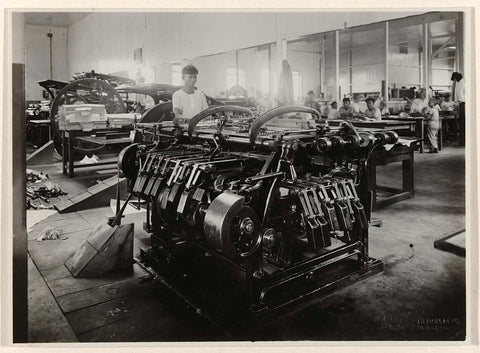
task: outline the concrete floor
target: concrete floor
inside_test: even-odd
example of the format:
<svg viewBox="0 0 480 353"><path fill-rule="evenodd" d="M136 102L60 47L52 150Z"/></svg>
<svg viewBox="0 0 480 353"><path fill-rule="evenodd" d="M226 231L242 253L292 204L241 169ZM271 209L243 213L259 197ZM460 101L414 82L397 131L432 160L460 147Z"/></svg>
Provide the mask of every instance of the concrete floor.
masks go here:
<svg viewBox="0 0 480 353"><path fill-rule="evenodd" d="M433 248L433 242L445 235L465 228L465 148L451 146L444 149L437 155L415 153L415 198L401 202L375 212L373 216L382 220L382 228L370 227L370 256L384 261L385 271L342 290L323 301L279 320L259 330L255 340L463 340L465 336L465 258ZM192 312L163 286L150 281L143 270L135 264L132 272L99 279L73 279L63 265L65 260L88 235L92 227L114 213L108 208L100 208L61 215L56 214L38 224L29 234L29 342L120 341L210 341L231 339L207 321ZM401 177L400 163L378 168L378 184L390 186L400 185ZM148 244L148 235L142 229L143 215L126 215L124 223L135 222L135 254ZM58 227L69 237L65 240L35 242L35 235L47 225ZM50 176L72 191L89 185L88 176L68 180L54 173Z"/></svg>

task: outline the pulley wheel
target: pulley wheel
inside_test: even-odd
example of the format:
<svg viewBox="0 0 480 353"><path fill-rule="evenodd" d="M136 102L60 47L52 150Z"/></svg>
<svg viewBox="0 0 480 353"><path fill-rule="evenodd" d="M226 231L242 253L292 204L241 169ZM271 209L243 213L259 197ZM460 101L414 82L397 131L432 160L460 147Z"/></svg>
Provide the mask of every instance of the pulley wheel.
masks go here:
<svg viewBox="0 0 480 353"><path fill-rule="evenodd" d="M328 152L332 147L332 143L329 138L322 137L318 139L317 138L315 146L317 151L321 153Z"/></svg>
<svg viewBox="0 0 480 353"><path fill-rule="evenodd" d="M375 139L374 135L368 132L359 132L359 134L361 138L360 147L368 147L369 145L373 145L375 141Z"/></svg>
<svg viewBox="0 0 480 353"><path fill-rule="evenodd" d="M213 200L206 212L204 222L204 230L206 239L210 246L221 251L227 256L231 258L239 256L245 256L252 253L261 244L261 236L260 232L261 224L259 217L251 207L245 205L245 197L225 191Z"/></svg>
<svg viewBox="0 0 480 353"><path fill-rule="evenodd" d="M397 143L399 138L398 134L394 131L386 131L387 135L390 137L390 141L388 143L392 144Z"/></svg>
<svg viewBox="0 0 480 353"><path fill-rule="evenodd" d="M360 142L361 142L359 137L355 135L346 135L344 139L351 149L356 149L360 147Z"/></svg>
<svg viewBox="0 0 480 353"><path fill-rule="evenodd" d="M126 147L122 149L118 157L118 168L121 172L121 176L123 176L130 180L135 180L137 176L139 168L138 162L137 158L138 144L135 143Z"/></svg>
<svg viewBox="0 0 480 353"><path fill-rule="evenodd" d="M381 145L384 145L388 143L387 141L390 140L390 136L385 132L378 132L376 133L375 134L375 138L378 139Z"/></svg>
<svg viewBox="0 0 480 353"><path fill-rule="evenodd" d="M339 149L341 150L342 149L345 147L345 140L340 136L332 136L331 138L332 148Z"/></svg>

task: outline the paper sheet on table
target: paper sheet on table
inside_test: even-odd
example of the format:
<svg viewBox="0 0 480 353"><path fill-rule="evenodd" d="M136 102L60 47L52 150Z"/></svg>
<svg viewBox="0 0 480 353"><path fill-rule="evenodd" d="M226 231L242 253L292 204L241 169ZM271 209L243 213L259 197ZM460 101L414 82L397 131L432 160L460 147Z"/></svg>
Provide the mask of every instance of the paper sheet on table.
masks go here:
<svg viewBox="0 0 480 353"><path fill-rule="evenodd" d="M127 205L123 214L125 215L129 214L142 213L146 212L146 209L140 208L142 209L138 210L134 207L129 204L130 205ZM112 210L115 215L116 213L116 199L111 199L110 204ZM120 208L122 207L125 201L121 200L120 203Z"/></svg>
<svg viewBox="0 0 480 353"><path fill-rule="evenodd" d="M398 142L395 144L388 144L384 146L385 150L388 151L393 148L396 144L401 144L402 145L408 146L410 147L412 143L416 142L417 140L404 139L400 138L399 138Z"/></svg>
<svg viewBox="0 0 480 353"><path fill-rule="evenodd" d="M42 209L38 210L27 210L26 218L27 224L27 232L30 232L36 224L57 212L56 210L45 209Z"/></svg>

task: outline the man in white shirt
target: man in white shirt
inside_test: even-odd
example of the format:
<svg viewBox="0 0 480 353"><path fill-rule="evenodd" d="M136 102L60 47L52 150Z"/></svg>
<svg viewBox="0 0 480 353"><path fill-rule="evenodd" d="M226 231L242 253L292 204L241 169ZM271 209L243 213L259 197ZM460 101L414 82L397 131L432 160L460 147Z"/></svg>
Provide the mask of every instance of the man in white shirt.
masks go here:
<svg viewBox="0 0 480 353"><path fill-rule="evenodd" d="M363 115L363 113L360 107L359 103L360 99L360 95L356 93L353 96L353 103L351 103L351 106L353 110L354 116L354 117L358 117Z"/></svg>
<svg viewBox="0 0 480 353"><path fill-rule="evenodd" d="M174 125L188 124L190 119L202 111L208 108L208 104L205 96L202 92L195 90L195 85L197 80L198 70L192 65L187 65L182 70L182 78L184 82L184 87L176 92L172 95L172 102L173 110L175 114Z"/></svg>
<svg viewBox="0 0 480 353"><path fill-rule="evenodd" d="M434 99L431 99L428 104L428 106L423 108L422 113L426 118L428 123L426 131L427 137L431 147L430 149L430 153L438 153L438 136L440 125L439 110L435 108L436 103Z"/></svg>
<svg viewBox="0 0 480 353"><path fill-rule="evenodd" d="M327 119L339 119L340 117L340 116L337 109L338 107L337 102L335 101L330 104L327 104L325 112L327 115Z"/></svg>
<svg viewBox="0 0 480 353"><path fill-rule="evenodd" d="M465 144L465 81L462 74L458 72L453 72L451 78L453 82L454 102L458 103L459 121L459 145L464 146Z"/></svg>
<svg viewBox="0 0 480 353"><path fill-rule="evenodd" d="M415 98L413 101L406 97L405 98L410 104L411 102L411 113L422 113L423 109L428 106L429 97L428 96L427 91L425 88L421 88L419 93L419 97Z"/></svg>
<svg viewBox="0 0 480 353"><path fill-rule="evenodd" d="M364 113L366 120L381 120L382 118L381 112L379 108L375 107L374 103L375 103L374 99L370 97L366 99L367 107L366 111Z"/></svg>

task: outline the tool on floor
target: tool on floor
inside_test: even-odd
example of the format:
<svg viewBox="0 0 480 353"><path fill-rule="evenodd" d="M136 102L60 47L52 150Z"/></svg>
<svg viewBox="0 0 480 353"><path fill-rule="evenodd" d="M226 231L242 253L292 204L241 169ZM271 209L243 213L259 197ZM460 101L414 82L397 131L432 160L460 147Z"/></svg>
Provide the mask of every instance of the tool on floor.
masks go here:
<svg viewBox="0 0 480 353"><path fill-rule="evenodd" d="M98 276L111 271L131 268L133 261L133 238L134 224L120 225L120 221L124 211L132 195L129 193L122 207L118 211L115 218L105 224L101 224L96 227L78 249L71 257L66 260L65 265L74 277L91 277ZM117 192L118 199L117 206L119 205L119 192Z"/></svg>

